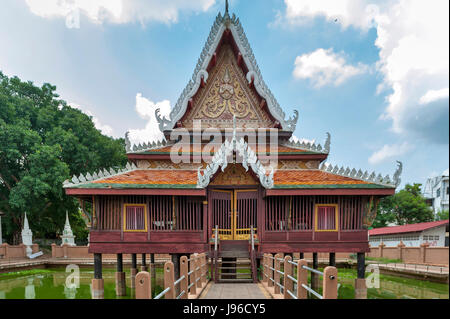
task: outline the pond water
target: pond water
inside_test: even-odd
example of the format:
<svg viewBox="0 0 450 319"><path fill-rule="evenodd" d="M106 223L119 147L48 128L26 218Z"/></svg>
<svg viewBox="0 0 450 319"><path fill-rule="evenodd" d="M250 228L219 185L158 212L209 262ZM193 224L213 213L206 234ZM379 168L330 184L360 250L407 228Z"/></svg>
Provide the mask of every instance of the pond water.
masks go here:
<svg viewBox="0 0 450 319"><path fill-rule="evenodd" d="M80 268L79 283L79 288L71 288L70 284L76 283L71 279L71 271L64 268L47 269L26 271L16 273L0 274L0 299L91 299L91 280L93 276L93 270ZM449 288L448 284L437 283L388 275L380 275L380 288L368 288L368 299L399 299L406 298L429 299L449 299ZM340 299L354 299L354 280L356 276L356 269L338 269L339 287L338 295ZM128 299L134 297L134 292L129 288L130 278L129 270L127 274L127 297L117 297L115 293L115 270L103 268L104 286L104 299ZM157 269L156 282L152 283L155 288L154 296L162 290L163 280L160 269Z"/></svg>

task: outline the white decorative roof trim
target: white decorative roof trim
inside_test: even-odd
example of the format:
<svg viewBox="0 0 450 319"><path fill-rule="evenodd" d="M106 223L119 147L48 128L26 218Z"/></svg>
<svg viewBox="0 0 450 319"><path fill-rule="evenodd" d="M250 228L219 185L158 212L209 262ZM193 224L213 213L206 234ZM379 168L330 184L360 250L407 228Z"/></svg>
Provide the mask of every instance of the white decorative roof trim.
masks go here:
<svg viewBox="0 0 450 319"><path fill-rule="evenodd" d="M294 143L291 138L288 142L281 144L284 146L310 151L326 154L329 154L330 151L331 137L330 133L327 133L327 138L323 148L320 144L311 143L309 142L307 143L298 141Z"/></svg>
<svg viewBox="0 0 450 319"><path fill-rule="evenodd" d="M249 70L246 77L249 82L253 81L255 88L259 95L265 99L269 110L272 115L280 124L283 130L294 132L298 119L298 111L294 109L294 116L285 121L285 114L270 90L264 81L252 50L239 19L233 14L231 19L227 11L223 17L219 12L212 27L193 74L192 78L188 83L170 114L168 119L161 117L159 109L155 110L155 116L159 124L159 128L161 132L173 129L178 121L182 118L186 111L189 99L193 97L200 86L202 79L205 83L208 78L208 73L206 70L225 30L230 29L245 62Z"/></svg>
<svg viewBox="0 0 450 319"><path fill-rule="evenodd" d="M272 188L274 184L273 179L274 171L272 167L271 173L267 175L265 169L257 158L256 154L245 141L242 137L238 142L236 139L236 128L234 128L233 135L231 141L227 140L223 143L218 151L214 155L211 162L204 170L202 176L201 171L201 167L198 168L198 177L197 188L204 188L208 186L211 179L220 167L223 173L228 164L228 157L233 156L234 152L242 158L242 165L248 172L249 164L253 171L258 177L262 186L268 189ZM234 118L234 127L236 124L236 118Z"/></svg>
<svg viewBox="0 0 450 319"><path fill-rule="evenodd" d="M395 187L399 186L401 181L400 177L402 170L403 165L401 161L397 161L398 166L393 176L392 182L388 174L383 178L381 174L376 175L375 171L370 174L367 171L363 172L359 169L359 170L341 167L337 166L337 165L333 167L331 164L327 164L323 163L320 168L322 171L342 176L360 180L367 182L378 184L390 187Z"/></svg>
<svg viewBox="0 0 450 319"><path fill-rule="evenodd" d="M75 174L70 181L68 180L64 181L63 186L64 188L68 188L83 184L90 182L97 181L126 173L133 171L138 170L137 166L133 163L128 162L125 167L125 168L117 170L117 171L112 168L100 170L91 174L88 171L85 175L81 174L77 177Z"/></svg>
<svg viewBox="0 0 450 319"><path fill-rule="evenodd" d="M128 131L125 135L126 152L127 154L144 152L159 148L164 147L171 145L172 144L168 143L164 138L160 142L159 140L155 142L155 141L142 144L140 143L137 145L134 144L132 145L128 137L129 133Z"/></svg>

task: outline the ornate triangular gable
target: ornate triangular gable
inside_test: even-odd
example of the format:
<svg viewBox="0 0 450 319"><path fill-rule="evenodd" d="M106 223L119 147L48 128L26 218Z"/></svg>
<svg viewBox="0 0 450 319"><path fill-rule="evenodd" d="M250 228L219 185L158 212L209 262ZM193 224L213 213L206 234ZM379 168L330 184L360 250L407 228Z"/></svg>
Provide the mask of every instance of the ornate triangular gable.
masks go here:
<svg viewBox="0 0 450 319"><path fill-rule="evenodd" d="M197 93L202 83L207 83L209 77L208 68L212 59L215 57L216 51L225 32L230 32L245 65L248 71L245 75L247 82L252 84L259 95L267 104L267 108L272 117L278 122L282 130L292 132L295 130L298 118L297 110L292 118L286 119L285 114L270 90L265 83L251 48L241 24L238 18L234 15L230 17L227 10L224 16L219 13L214 23L191 80L189 82L179 98L168 119L161 117L159 113L159 109L154 112L159 123L159 127L161 131L169 131L175 128L176 124L185 116L189 102Z"/></svg>
<svg viewBox="0 0 450 319"><path fill-rule="evenodd" d="M223 44L220 49L215 66L211 69L208 80L204 88L200 88L198 92L192 100L193 107L186 112L182 122L182 127L189 128L193 128L193 120L201 120L202 128L231 128L234 116L236 116L239 126L243 128L266 128L275 127L275 122L269 113L260 106L260 99L255 91L250 88L246 79L244 73L238 63L230 44Z"/></svg>

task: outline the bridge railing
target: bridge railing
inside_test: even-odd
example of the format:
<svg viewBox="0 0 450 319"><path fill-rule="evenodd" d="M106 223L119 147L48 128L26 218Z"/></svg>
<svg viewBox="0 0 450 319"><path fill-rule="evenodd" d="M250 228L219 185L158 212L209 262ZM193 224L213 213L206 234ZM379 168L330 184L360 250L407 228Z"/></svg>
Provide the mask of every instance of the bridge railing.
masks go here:
<svg viewBox="0 0 450 319"><path fill-rule="evenodd" d="M316 269L311 268L307 266L307 261L303 259L294 262L291 256L285 256L283 259L281 253L274 256L270 254L264 254L263 259L263 284L271 290L273 287L273 293L285 299L307 299L308 292L320 299L337 299L337 271L336 267L329 266L325 268L323 272ZM319 275L323 277L322 286L323 284L322 296L308 285L308 271ZM283 283L281 283L281 275L283 278ZM281 265L283 265L283 271L281 271ZM295 266L297 268L295 273L294 271ZM297 289L294 290L295 284ZM296 272L296 278L294 275Z"/></svg>
<svg viewBox="0 0 450 319"><path fill-rule="evenodd" d="M201 289L205 287L207 283L207 276L208 270L206 253L201 254L191 254L189 259L185 256L180 257L180 277L175 280L174 264L170 261L166 262L163 269L164 275L164 290L156 296L153 299L160 299L163 297L166 299L187 299L191 296L197 296L197 289ZM152 299L152 298L151 279L150 272L139 272L136 276L135 282L136 292L136 299Z"/></svg>

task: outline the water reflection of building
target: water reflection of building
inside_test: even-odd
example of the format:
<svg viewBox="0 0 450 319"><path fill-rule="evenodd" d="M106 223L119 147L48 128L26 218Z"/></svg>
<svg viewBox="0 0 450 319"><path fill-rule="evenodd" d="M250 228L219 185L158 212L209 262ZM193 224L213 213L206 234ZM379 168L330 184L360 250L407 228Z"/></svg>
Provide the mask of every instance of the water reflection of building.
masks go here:
<svg viewBox="0 0 450 319"><path fill-rule="evenodd" d="M34 281L34 277L31 277L27 279L28 283L26 287L25 288L25 299L35 299L36 296L35 291L35 287L33 281Z"/></svg>
<svg viewBox="0 0 450 319"><path fill-rule="evenodd" d="M431 222L397 226L393 226L373 229L369 230L369 242L372 247L376 247L382 242L388 247L396 247L401 241L408 247L418 247L422 244L426 243L430 245L430 247L439 247L448 246L448 239L446 240L447 233L448 235L449 221L448 219L443 221L437 221Z"/></svg>

